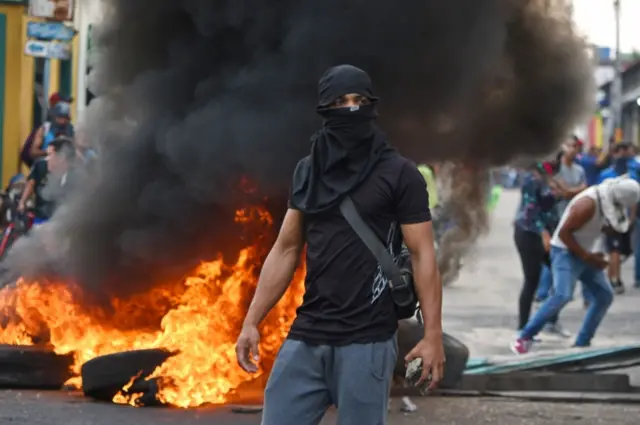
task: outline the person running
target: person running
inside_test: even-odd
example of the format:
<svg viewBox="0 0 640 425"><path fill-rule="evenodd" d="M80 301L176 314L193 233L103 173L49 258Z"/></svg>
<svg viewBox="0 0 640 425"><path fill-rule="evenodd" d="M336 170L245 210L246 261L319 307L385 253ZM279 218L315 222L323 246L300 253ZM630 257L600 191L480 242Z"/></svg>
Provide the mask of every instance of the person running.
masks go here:
<svg viewBox="0 0 640 425"><path fill-rule="evenodd" d="M628 210L640 201L640 184L625 176L614 179L610 179L596 186L592 186L575 197L567 207L551 240L551 262L554 281L554 293L544 302L540 308L524 327L519 336L511 345L512 351L517 354L524 354L530 351L535 337L549 321L556 317L565 305L570 302L578 279L582 282L592 296L583 324L575 340L575 347L588 347L613 300L614 292L603 271L608 264L602 251L601 241L602 232L626 232L630 225Z"/></svg>
<svg viewBox="0 0 640 425"><path fill-rule="evenodd" d="M421 358L423 363L421 382L432 375L432 389L443 376L444 358L441 323L441 285L436 260L426 184L417 167L390 146L385 135L375 123L377 99L373 93L371 80L364 70L348 65L341 65L328 70L320 80L318 111L325 123L312 137L311 154L300 161L294 173L289 206L277 239L265 261L236 346L237 361L246 372L257 372L259 336L258 326L287 290L306 243L306 267L305 294L287 338L284 342L273 365L264 393L263 425L317 425L331 405L337 406L338 424L386 424L390 386L397 355L396 333L398 326L398 316L389 281L375 257L342 214L341 206L348 195L361 216L385 245L390 256L400 254L403 241L411 255L416 288L425 323L424 337L405 358L406 362Z"/></svg>

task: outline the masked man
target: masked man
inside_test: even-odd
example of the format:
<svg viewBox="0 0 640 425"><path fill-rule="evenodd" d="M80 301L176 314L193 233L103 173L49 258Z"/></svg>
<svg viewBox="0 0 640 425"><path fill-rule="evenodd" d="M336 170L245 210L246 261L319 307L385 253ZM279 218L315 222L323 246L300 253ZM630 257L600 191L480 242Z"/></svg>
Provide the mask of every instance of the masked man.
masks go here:
<svg viewBox="0 0 640 425"><path fill-rule="evenodd" d="M254 298L248 312L236 347L239 364L248 372L256 372L258 356L258 326L287 289L305 244L307 268L305 295L289 334L276 359L265 391L263 425L316 425L330 405L338 406L338 424L386 424L390 384L397 354L396 333L398 321L387 278L381 273L376 259L342 215L339 207L345 196L350 196L362 217L382 241L386 241L391 253L398 252L403 241L411 254L416 288L425 321L425 337L409 354L406 359L422 358L424 366L422 379L432 373L434 383L442 378L444 361L441 322L441 286L435 258L433 235L425 181L415 165L401 156L388 144L386 136L375 124L377 102L369 76L363 71L350 65L342 65L329 69L320 80L318 113L324 118L323 127L312 136L311 154L300 161L294 173L289 207L278 237L264 264Z"/></svg>
<svg viewBox="0 0 640 425"><path fill-rule="evenodd" d="M578 278L589 291L593 298L589 305L582 327L577 336L575 343L576 347L588 347L596 331L613 300L613 288L607 279L603 270L609 265L602 252L602 233L618 232L625 233L630 225L628 210L640 201L640 184L626 176L607 180L599 185L590 187L576 196L567 207L551 240L551 266L553 277L554 292L544 303L522 330L520 336L510 347L517 354L527 353L531 348L533 339L550 319L558 315L559 311L571 300Z"/></svg>

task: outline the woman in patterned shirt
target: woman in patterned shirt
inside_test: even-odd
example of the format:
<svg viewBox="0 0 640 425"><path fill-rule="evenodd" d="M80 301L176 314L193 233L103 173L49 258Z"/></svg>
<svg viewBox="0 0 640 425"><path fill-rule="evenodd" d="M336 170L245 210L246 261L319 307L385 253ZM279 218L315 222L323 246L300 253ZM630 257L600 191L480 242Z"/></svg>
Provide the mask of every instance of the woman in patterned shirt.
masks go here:
<svg viewBox="0 0 640 425"><path fill-rule="evenodd" d="M516 215L514 237L516 247L521 260L524 277L524 282L519 299L519 329L526 325L529 318L536 290L538 285L543 264L548 262L551 234L553 228L557 222L556 205L556 200L549 175L550 171L547 164L537 163L531 166L524 176L524 180L521 190L521 200Z"/></svg>

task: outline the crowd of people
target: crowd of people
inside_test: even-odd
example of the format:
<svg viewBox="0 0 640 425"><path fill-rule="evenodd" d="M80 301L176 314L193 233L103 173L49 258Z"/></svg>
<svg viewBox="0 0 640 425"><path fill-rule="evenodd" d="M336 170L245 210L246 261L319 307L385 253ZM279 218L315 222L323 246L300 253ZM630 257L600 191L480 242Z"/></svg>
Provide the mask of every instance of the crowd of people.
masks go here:
<svg viewBox="0 0 640 425"><path fill-rule="evenodd" d="M554 160L532 163L522 176L521 197L514 222L514 241L521 260L524 282L519 299L518 335L511 347L516 354L524 354L530 351L538 334L543 331L567 338L572 336L560 326L559 315L564 306L573 300L576 283L580 281L586 314L583 325L576 337L574 347L588 347L615 296L623 294L626 286L622 280L620 270L623 261L635 254L635 287L640 289L640 235L637 208L640 197L640 165L633 145L625 142L611 142L607 152L594 146L584 153L582 143L576 136L564 142L562 150ZM532 318L531 311L535 302L542 303Z"/></svg>
<svg viewBox="0 0 640 425"><path fill-rule="evenodd" d="M47 118L42 124L34 127L21 148L20 157L21 169L29 169L28 173L19 173L12 178L4 192L2 211L2 221L5 226L12 220L11 214L6 211L13 211L13 217L30 212L33 216L33 225L37 226L49 220L57 207L72 191L78 180L76 171L89 165L96 157L96 153L77 132L71 118L72 99L56 92L49 99Z"/></svg>

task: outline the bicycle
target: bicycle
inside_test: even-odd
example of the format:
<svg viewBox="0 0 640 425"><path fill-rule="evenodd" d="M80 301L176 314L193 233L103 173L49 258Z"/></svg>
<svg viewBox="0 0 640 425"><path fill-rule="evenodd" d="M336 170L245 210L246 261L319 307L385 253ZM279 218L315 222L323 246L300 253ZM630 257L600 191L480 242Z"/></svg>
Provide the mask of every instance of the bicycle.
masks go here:
<svg viewBox="0 0 640 425"><path fill-rule="evenodd" d="M7 227L4 229L0 243L0 260L4 259L6 255L15 241L28 232L32 227L35 219L35 215L32 211L22 212L18 211L16 207L11 213L11 220Z"/></svg>

